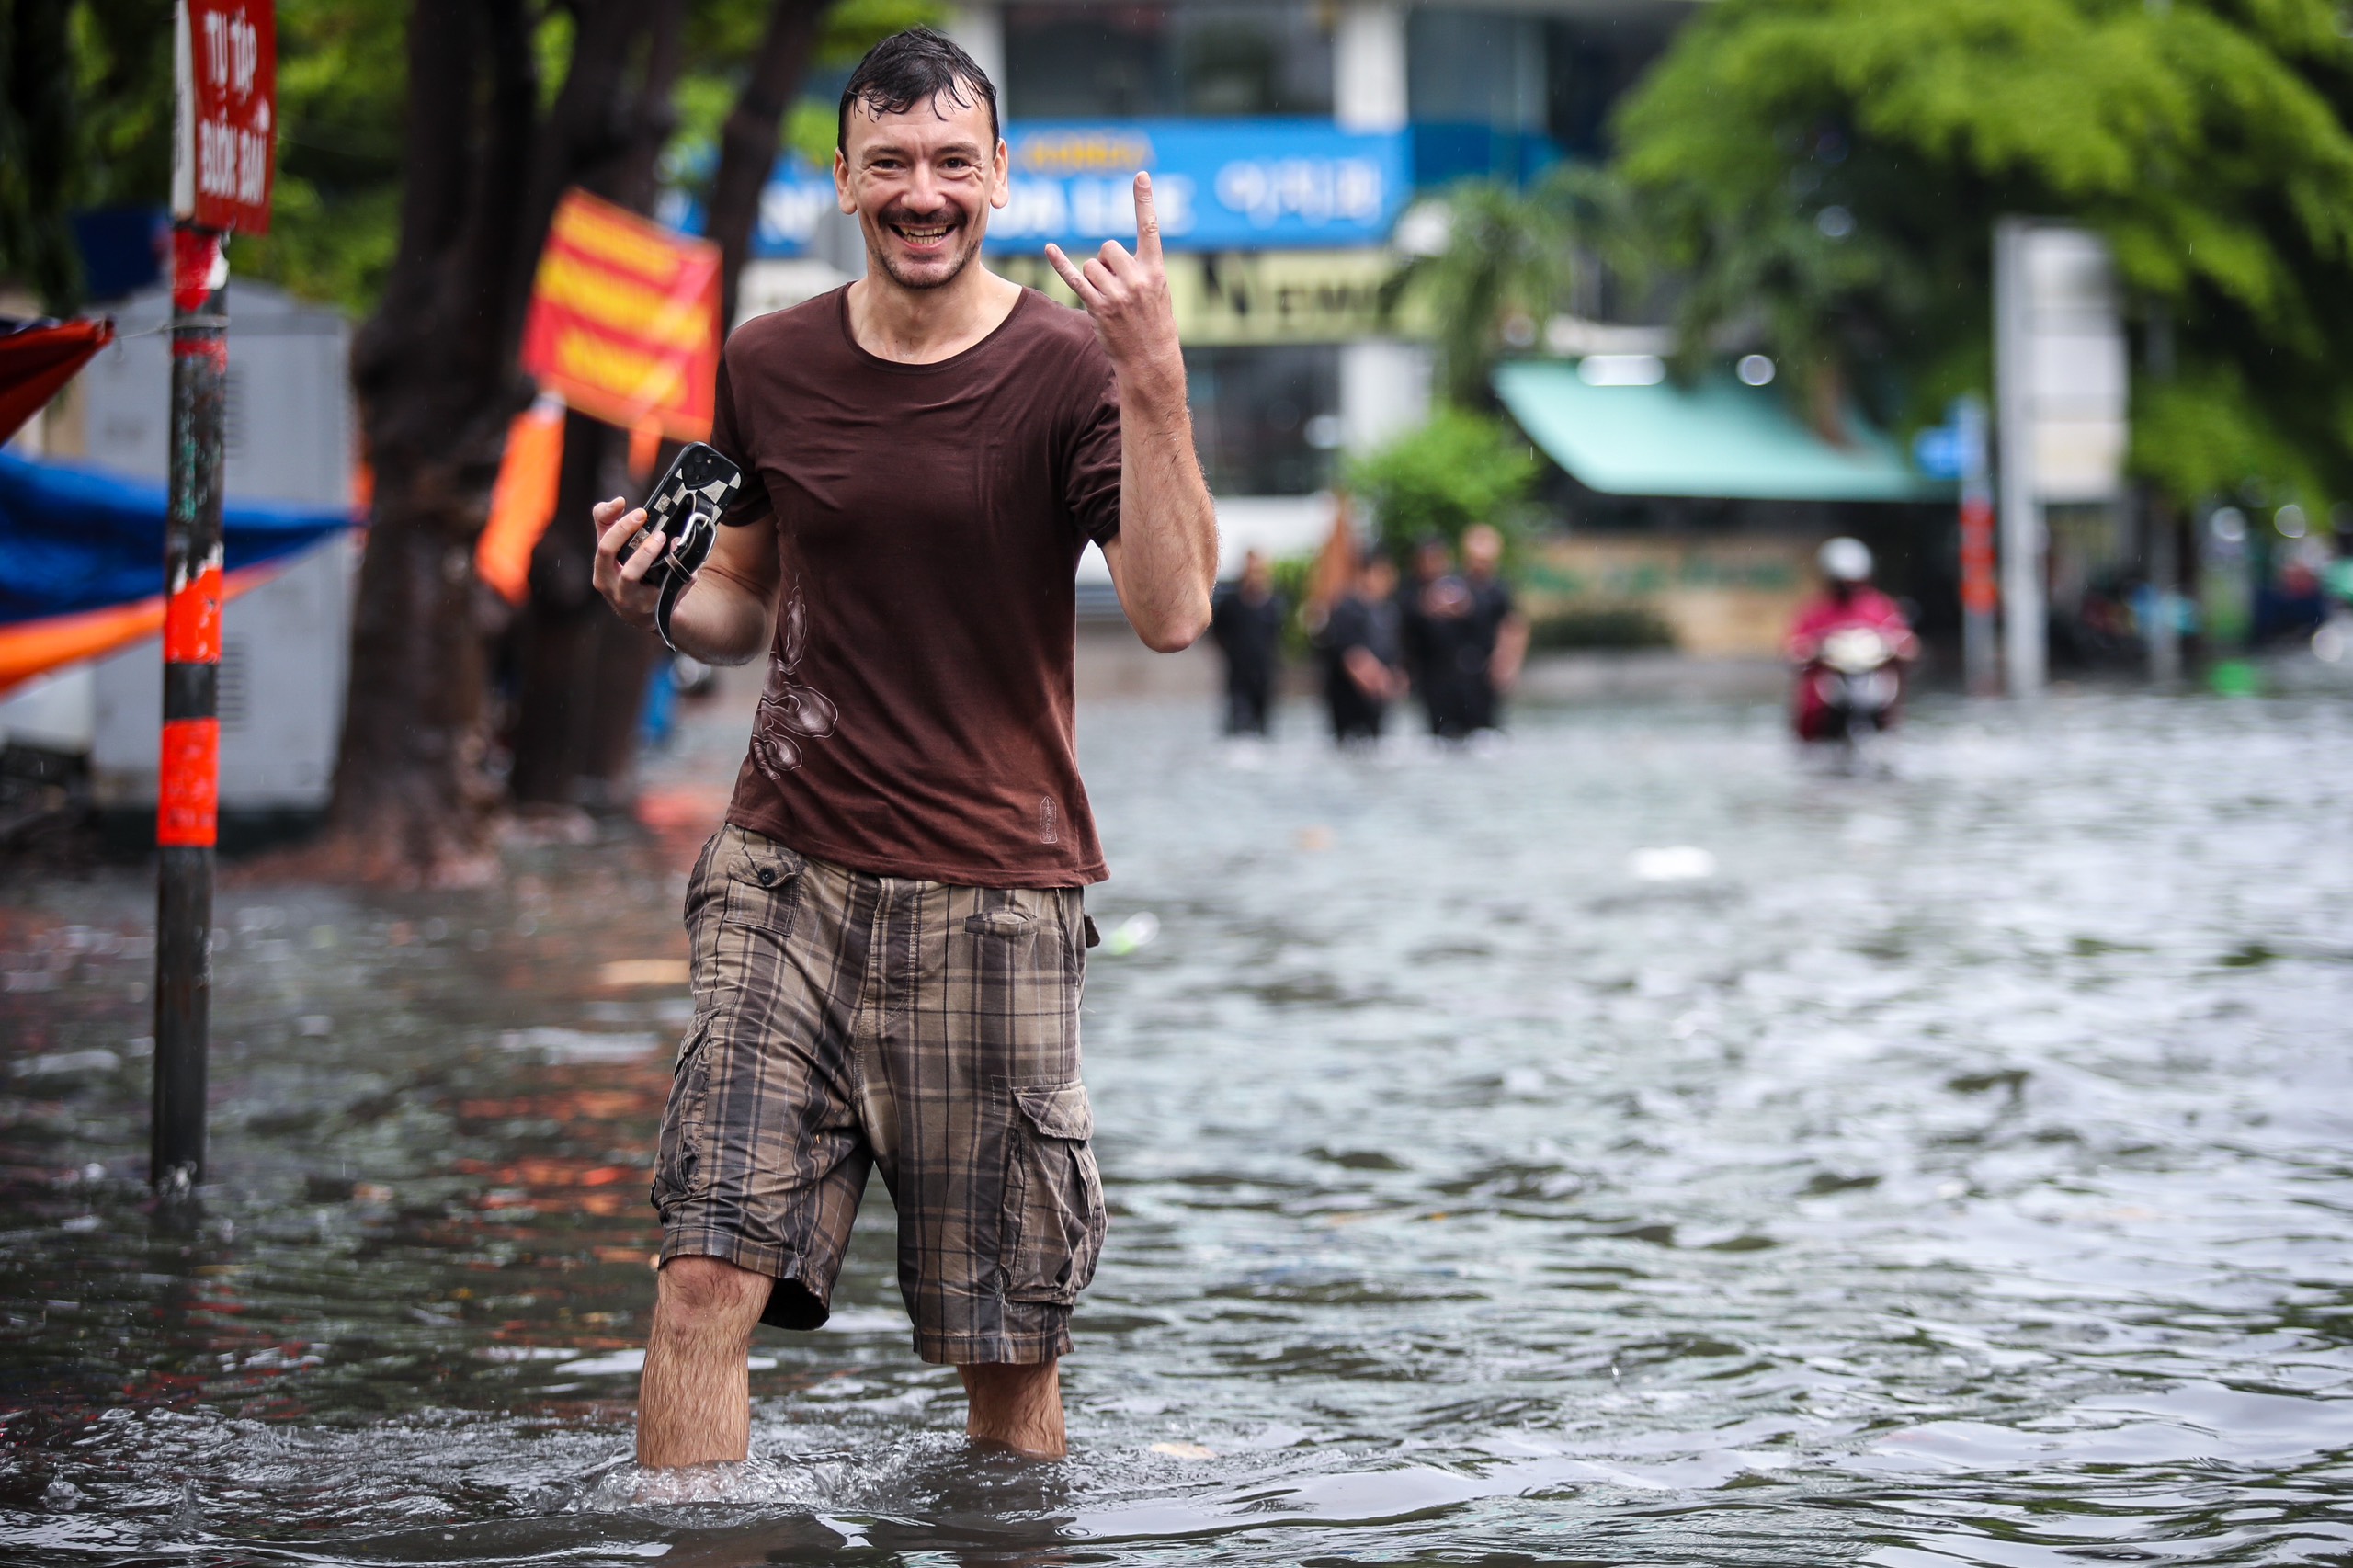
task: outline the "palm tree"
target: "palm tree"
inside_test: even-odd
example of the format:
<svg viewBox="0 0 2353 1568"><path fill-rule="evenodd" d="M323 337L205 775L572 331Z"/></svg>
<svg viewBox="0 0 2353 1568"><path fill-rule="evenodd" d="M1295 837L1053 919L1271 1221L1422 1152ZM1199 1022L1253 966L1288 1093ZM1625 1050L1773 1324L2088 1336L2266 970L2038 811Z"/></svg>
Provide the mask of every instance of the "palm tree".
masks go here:
<svg viewBox="0 0 2353 1568"><path fill-rule="evenodd" d="M1605 277L1640 283L1650 276L1643 234L1623 186L1602 167L1562 165L1526 190L1492 179L1467 180L1449 189L1440 205L1417 216L1438 234L1392 279L1389 293L1393 310L1409 302L1431 320L1438 350L1438 386L1447 402L1473 410L1494 405L1489 378L1499 358L1539 349L1548 322L1571 307L1582 285L1591 294Z"/></svg>

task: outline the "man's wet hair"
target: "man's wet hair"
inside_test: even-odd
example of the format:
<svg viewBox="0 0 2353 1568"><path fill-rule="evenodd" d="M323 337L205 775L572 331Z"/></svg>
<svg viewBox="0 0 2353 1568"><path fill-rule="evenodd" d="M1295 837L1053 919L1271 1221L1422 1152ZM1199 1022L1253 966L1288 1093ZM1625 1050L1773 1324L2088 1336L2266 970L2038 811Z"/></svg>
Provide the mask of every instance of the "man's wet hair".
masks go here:
<svg viewBox="0 0 2353 1568"><path fill-rule="evenodd" d="M989 109L992 148L1000 135L996 90L987 74L965 51L941 33L926 27L915 27L895 34L874 45L853 72L841 96L837 123L837 147L846 148L847 120L853 105L862 104L873 115L904 114L945 94L961 108L983 101Z"/></svg>

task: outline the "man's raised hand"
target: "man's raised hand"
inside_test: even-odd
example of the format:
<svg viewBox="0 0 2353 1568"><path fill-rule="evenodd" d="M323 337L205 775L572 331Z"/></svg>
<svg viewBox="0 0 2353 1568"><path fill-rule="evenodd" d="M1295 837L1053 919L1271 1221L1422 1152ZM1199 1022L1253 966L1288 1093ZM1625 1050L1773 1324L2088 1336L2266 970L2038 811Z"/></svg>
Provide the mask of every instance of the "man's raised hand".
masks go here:
<svg viewBox="0 0 2353 1568"><path fill-rule="evenodd" d="M1123 377L1181 366L1181 356L1149 175L1140 172L1133 181L1138 238L1133 255L1115 241L1108 241L1082 266L1074 263L1057 244L1047 245L1046 257L1086 308L1116 370Z"/></svg>

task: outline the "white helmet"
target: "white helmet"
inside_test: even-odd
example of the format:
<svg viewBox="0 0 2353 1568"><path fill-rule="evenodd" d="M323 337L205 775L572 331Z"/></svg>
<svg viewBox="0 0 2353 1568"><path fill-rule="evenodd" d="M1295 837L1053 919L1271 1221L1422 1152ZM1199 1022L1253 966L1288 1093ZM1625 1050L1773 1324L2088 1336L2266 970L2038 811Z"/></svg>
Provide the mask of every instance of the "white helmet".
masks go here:
<svg viewBox="0 0 2353 1568"><path fill-rule="evenodd" d="M1828 540L1821 547L1817 556L1818 564L1824 576L1836 582L1860 583L1870 580L1873 570L1873 560L1870 550L1860 541L1849 537L1837 537Z"/></svg>

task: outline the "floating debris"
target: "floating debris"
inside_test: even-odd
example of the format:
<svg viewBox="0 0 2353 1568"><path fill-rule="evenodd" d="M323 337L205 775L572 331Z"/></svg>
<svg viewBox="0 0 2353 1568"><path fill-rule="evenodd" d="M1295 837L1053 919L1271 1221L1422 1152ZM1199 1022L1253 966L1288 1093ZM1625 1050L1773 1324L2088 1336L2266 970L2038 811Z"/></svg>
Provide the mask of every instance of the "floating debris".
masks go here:
<svg viewBox="0 0 2353 1568"><path fill-rule="evenodd" d="M1638 880L1648 881L1665 881L1703 880L1715 875L1717 864L1714 855L1703 848L1688 846L1639 848L1629 858L1629 870Z"/></svg>

